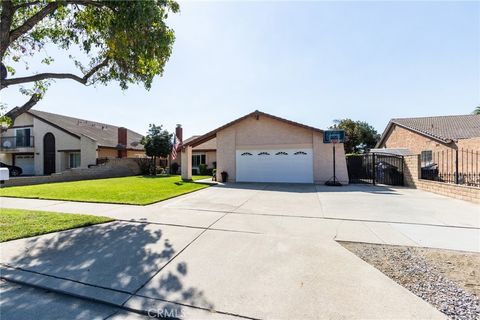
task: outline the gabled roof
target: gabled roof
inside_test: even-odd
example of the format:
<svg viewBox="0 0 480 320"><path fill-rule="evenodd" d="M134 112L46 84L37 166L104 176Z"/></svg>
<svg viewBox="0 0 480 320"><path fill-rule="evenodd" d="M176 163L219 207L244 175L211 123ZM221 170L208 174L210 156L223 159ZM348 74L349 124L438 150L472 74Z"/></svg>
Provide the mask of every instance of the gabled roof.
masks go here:
<svg viewBox="0 0 480 320"><path fill-rule="evenodd" d="M64 131L74 136L79 137L83 135L97 141L98 145L102 147L117 147L118 143L118 127L113 125L100 123L93 121L76 118L71 117L37 110L29 110L27 113ZM127 128L127 149L143 150L143 146L139 143L143 136Z"/></svg>
<svg viewBox="0 0 480 320"><path fill-rule="evenodd" d="M480 115L453 115L449 116L420 117L414 118L399 118L390 120L380 140L377 145L377 147L382 145L392 126L397 125L405 128L433 139L444 143L448 143L462 139L480 137Z"/></svg>
<svg viewBox="0 0 480 320"><path fill-rule="evenodd" d="M217 132L229 127L240 122L245 119L252 117L257 117L262 116L277 120L288 124L319 132L323 133L323 130L296 122L275 116L270 114L256 110L244 116L232 121L205 134L189 141L184 141L182 146L190 146L194 147L199 145L215 137Z"/></svg>
<svg viewBox="0 0 480 320"><path fill-rule="evenodd" d="M216 145L216 140L212 138L212 139L206 141L200 144L195 146L193 149L195 152L195 150L200 151L209 151L216 150L217 146ZM183 142L183 144L188 144L195 139L196 139L201 136L199 135L195 135L191 137L190 137Z"/></svg>

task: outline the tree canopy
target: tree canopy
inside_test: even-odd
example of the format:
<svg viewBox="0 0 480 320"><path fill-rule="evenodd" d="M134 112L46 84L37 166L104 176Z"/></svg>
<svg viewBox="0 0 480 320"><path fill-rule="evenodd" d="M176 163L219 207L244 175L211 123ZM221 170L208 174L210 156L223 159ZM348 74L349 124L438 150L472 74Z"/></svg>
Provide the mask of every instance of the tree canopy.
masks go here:
<svg viewBox="0 0 480 320"><path fill-rule="evenodd" d="M477 106L473 112L473 114L478 115L480 115L480 105L478 106Z"/></svg>
<svg viewBox="0 0 480 320"><path fill-rule="evenodd" d="M335 129L341 129L345 131L347 138L344 144L346 154L347 153L362 153L367 151L375 146L380 137L380 136L374 128L366 122L362 121L356 121L346 118L348 119L335 120L335 124L330 128Z"/></svg>
<svg viewBox="0 0 480 320"><path fill-rule="evenodd" d="M154 76L163 74L165 65L171 54L173 43L175 39L173 30L167 26L165 22L170 12L179 12L179 6L174 0L153 0L131 1L101 0L1 0L0 5L0 56L2 63L0 90L16 85L21 85L20 91L29 97L28 101L15 112L18 114L29 109L41 99L53 79L65 79L72 80L84 85L105 84L117 80L122 90L128 88L129 84L142 83L146 89L150 89ZM45 51L46 45L52 45L68 53L68 57L79 71L76 72L57 72L54 58ZM40 73L30 70L28 59L34 56L41 57L41 61L52 71ZM32 74L25 76L14 77L20 66ZM80 52L81 57L73 56L72 52Z"/></svg>
<svg viewBox="0 0 480 320"><path fill-rule="evenodd" d="M150 169L150 173L155 172L155 159L158 157L164 158L168 157L172 150L173 145L172 140L174 135L166 130L163 130L161 125L157 126L154 124L150 124L149 129L146 136L142 137L141 143L145 149L146 155L152 158L152 164Z"/></svg>

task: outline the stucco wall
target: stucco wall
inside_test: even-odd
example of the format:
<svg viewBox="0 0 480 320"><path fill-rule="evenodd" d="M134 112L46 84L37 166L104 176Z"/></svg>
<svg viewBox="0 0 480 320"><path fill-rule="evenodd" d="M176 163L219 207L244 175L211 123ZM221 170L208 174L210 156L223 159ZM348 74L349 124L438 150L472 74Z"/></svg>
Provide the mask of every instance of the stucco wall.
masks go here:
<svg viewBox="0 0 480 320"><path fill-rule="evenodd" d="M324 183L333 177L333 145L323 143L323 134L314 131L313 136L314 164L314 177L315 183ZM335 145L335 164L336 178L343 184L349 184L344 147L343 143Z"/></svg>
<svg viewBox="0 0 480 320"><path fill-rule="evenodd" d="M86 136L81 136L80 142L81 148L81 155L80 153L81 160L81 164L80 164L82 168L86 168L90 165L96 165L97 153L97 142L94 140Z"/></svg>
<svg viewBox="0 0 480 320"><path fill-rule="evenodd" d="M13 159L12 154L6 153L0 153L0 162L2 162L6 164L12 165L12 163Z"/></svg>
<svg viewBox="0 0 480 320"><path fill-rule="evenodd" d="M26 128L30 127L31 131L31 135L33 136L33 146L34 146L36 142L36 138L33 129L33 117L30 115L25 113L18 116L15 120L12 127L3 132L0 133L0 136L5 137L16 137L16 129ZM0 157L4 157L4 159L10 161L9 164L11 164L13 157L5 154L12 153L33 153L33 147L22 147L18 147L7 151L0 151ZM4 162L6 161L1 161Z"/></svg>
<svg viewBox="0 0 480 320"><path fill-rule="evenodd" d="M32 126L33 124L33 118L30 114L24 113L15 118L13 125L13 127ZM4 133L2 133L2 135L7 136L15 136L15 128L10 128Z"/></svg>
<svg viewBox="0 0 480 320"><path fill-rule="evenodd" d="M317 183L322 183L333 177L333 167L332 144L323 144L323 137L321 133L310 129L297 126L267 117L260 116L258 120L254 117L248 118L232 126L225 128L217 133L217 180L221 180L220 172L225 171L229 173L229 181L236 181L236 149L267 149L312 148L314 153L314 181ZM348 183L348 175L347 171L343 144L337 145L336 160L337 178L343 183Z"/></svg>
<svg viewBox="0 0 480 320"><path fill-rule="evenodd" d="M236 141L235 139L236 131L234 127L229 127L225 129L218 132L216 137L217 141L217 156L216 154L217 162L217 181L222 181L221 176L221 172L226 171L229 176L229 181L235 181L236 146Z"/></svg>
<svg viewBox="0 0 480 320"><path fill-rule="evenodd" d="M36 118L33 119L34 125L35 147L35 154L34 158L35 166L35 175L43 175L43 138L46 133L51 132L55 137L56 161L56 172L61 172L67 168L66 158L63 152L58 152L58 150L64 150L81 149L80 143L80 139L54 127Z"/></svg>

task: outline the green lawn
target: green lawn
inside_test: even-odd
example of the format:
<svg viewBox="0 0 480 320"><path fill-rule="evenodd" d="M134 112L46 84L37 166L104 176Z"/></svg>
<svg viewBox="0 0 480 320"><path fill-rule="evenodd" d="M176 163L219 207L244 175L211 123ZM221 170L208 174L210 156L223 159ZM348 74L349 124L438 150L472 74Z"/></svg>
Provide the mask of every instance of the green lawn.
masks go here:
<svg viewBox="0 0 480 320"><path fill-rule="evenodd" d="M186 182L182 181L180 176L155 177L143 176L134 176L130 177L115 178L44 184L28 186L10 187L0 189L0 196L62 200L115 203L144 205L164 200L187 193L205 188L208 185L191 182ZM206 176L193 176L194 180L209 178Z"/></svg>
<svg viewBox="0 0 480 320"><path fill-rule="evenodd" d="M0 242L34 236L64 230L92 225L112 221L113 219L103 217L86 215L58 213L41 211L36 211L13 209L8 209L2 208L0 211Z"/></svg>

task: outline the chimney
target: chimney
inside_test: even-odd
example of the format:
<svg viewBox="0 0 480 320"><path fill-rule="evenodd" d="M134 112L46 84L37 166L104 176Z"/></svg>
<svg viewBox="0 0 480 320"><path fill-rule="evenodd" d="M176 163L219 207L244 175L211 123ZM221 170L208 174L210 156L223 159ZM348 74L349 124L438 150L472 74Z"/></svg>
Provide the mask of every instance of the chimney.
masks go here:
<svg viewBox="0 0 480 320"><path fill-rule="evenodd" d="M127 144L127 129L123 127L119 127L118 130L118 142L117 146L118 150L118 157L121 158L127 157L127 152L126 148Z"/></svg>
<svg viewBox="0 0 480 320"><path fill-rule="evenodd" d="M176 137L181 141L179 142L183 142L183 129L181 125L182 124L177 124L175 131L175 132Z"/></svg>

